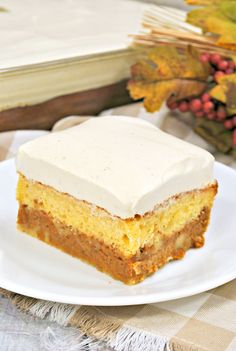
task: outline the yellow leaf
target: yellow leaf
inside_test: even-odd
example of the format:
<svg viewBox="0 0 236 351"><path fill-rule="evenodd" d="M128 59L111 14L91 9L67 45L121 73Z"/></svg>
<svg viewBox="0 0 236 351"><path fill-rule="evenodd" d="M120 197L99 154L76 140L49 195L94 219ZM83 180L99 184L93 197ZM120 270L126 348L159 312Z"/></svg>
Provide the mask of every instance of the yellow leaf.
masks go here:
<svg viewBox="0 0 236 351"><path fill-rule="evenodd" d="M132 78L128 84L128 88L132 97L137 100L144 98L144 106L149 112L153 112L159 109L164 101L171 97L171 100L179 100L191 96L199 96L206 88L206 81L209 74L210 68L208 64L203 65L200 61L198 52L191 47L185 49L166 46L159 46L147 52L147 56L139 60L131 69L131 74Z"/></svg>
<svg viewBox="0 0 236 351"><path fill-rule="evenodd" d="M165 101L171 97L171 101L180 100L186 98L190 96L197 96L201 94L206 88L206 83L193 80L181 79L174 79L170 80L164 80L156 82L140 82L130 81L128 84L128 88L130 92L132 98L136 100L144 98L144 106L148 112L154 112L160 109L164 101Z"/></svg>
<svg viewBox="0 0 236 351"><path fill-rule="evenodd" d="M137 63L132 66L131 71L132 77L135 77L136 80L146 80L144 81L167 79L180 78L196 78L205 80L209 74L210 68L208 64L203 65L200 61L198 52L191 47L185 48L179 48L167 46L158 46L146 52L146 56L138 61Z"/></svg>
<svg viewBox="0 0 236 351"><path fill-rule="evenodd" d="M175 89L176 88L176 84L174 80L170 81L162 81L158 83L154 83L148 84L144 87L144 90L143 89L143 87L140 87L145 93L144 106L148 112L153 112L160 109L162 105L162 104L171 94Z"/></svg>
<svg viewBox="0 0 236 351"><path fill-rule="evenodd" d="M218 100L226 104L226 106L227 110L230 115L236 114L236 74L230 74L232 75L227 75L220 78L217 85L210 91L210 95L217 100Z"/></svg>
<svg viewBox="0 0 236 351"><path fill-rule="evenodd" d="M196 1L192 2L192 4L201 5L206 5L206 7L196 9L190 12L187 17L187 22L199 27L206 33L211 33L216 36L216 43L220 46L224 47L228 49L236 50L236 1L231 0L213 1Z"/></svg>
<svg viewBox="0 0 236 351"><path fill-rule="evenodd" d="M220 102L226 103L226 86L217 85L210 91L210 95L217 100L222 101Z"/></svg>

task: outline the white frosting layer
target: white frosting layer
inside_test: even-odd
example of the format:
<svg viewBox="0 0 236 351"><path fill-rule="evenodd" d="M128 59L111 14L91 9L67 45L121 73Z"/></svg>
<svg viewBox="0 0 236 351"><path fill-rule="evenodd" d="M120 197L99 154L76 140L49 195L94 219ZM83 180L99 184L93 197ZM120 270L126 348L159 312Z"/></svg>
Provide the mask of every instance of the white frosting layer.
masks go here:
<svg viewBox="0 0 236 351"><path fill-rule="evenodd" d="M213 181L213 167L214 157L206 151L196 146L192 145L163 132L148 122L130 117L112 116L92 119L78 126L60 132L49 134L21 146L17 158L17 170L29 179L51 186L59 191L67 193L78 199L87 201L103 208L112 214L124 218L132 217L136 214L142 215L151 210L164 200L178 193L204 187Z"/></svg>

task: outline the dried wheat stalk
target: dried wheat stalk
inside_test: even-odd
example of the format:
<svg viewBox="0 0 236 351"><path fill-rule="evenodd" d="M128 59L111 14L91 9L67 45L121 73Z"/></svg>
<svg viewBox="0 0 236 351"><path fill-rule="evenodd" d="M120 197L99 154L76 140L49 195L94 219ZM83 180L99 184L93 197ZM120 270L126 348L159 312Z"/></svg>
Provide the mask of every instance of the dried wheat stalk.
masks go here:
<svg viewBox="0 0 236 351"><path fill-rule="evenodd" d="M144 32L132 36L134 40L134 45L139 44L146 46L154 46L157 44L164 45L170 45L184 47L192 45L200 51L218 52L224 55L230 53L230 51L216 45L216 37L212 35L202 34L201 29L185 22L186 18L186 12L181 10L169 7L152 5L144 14L143 23Z"/></svg>

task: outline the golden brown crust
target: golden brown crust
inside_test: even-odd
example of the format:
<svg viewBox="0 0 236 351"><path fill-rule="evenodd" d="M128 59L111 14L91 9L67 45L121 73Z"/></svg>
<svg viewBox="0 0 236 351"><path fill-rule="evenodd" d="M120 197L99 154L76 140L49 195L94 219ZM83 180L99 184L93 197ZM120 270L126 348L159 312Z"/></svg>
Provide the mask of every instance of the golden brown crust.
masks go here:
<svg viewBox="0 0 236 351"><path fill-rule="evenodd" d="M134 284L139 282L162 266L170 260L182 258L187 250L192 247L200 247L204 245L204 233L209 222L210 212L210 208L203 208L198 218L188 223L179 231L172 234L171 236L167 237L159 233L155 234L160 236L161 246L161 250L159 245L158 250L155 246L141 248L133 257L129 258L122 256L122 253L98 240L60 222L54 219L43 211L33 209L21 204L18 213L18 223L19 229L34 236L43 241L75 257L77 257L93 265L100 270L109 274L115 278L120 280L128 284Z"/></svg>

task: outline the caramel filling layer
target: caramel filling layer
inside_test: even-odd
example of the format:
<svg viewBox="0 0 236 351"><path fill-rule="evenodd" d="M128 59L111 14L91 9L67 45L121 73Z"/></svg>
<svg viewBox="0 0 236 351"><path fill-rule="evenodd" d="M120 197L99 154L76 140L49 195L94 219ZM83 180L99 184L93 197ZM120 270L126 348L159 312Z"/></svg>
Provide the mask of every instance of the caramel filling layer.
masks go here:
<svg viewBox="0 0 236 351"><path fill-rule="evenodd" d="M128 258L120 251L98 239L80 231L57 220L43 211L31 208L26 205L21 205L18 214L18 223L19 229L61 250L73 256L81 259L93 265L100 270L109 274L113 277L122 281L128 284L134 284L139 282L162 266L170 260L182 258L187 250L192 247L201 247L204 243L204 233L208 224L210 213L210 208L204 208L196 219L188 223L180 230L167 237L163 234L158 234L160 246L154 243L150 246L147 245L137 251L132 257Z"/></svg>

